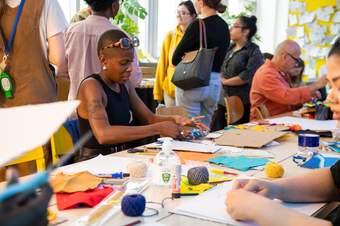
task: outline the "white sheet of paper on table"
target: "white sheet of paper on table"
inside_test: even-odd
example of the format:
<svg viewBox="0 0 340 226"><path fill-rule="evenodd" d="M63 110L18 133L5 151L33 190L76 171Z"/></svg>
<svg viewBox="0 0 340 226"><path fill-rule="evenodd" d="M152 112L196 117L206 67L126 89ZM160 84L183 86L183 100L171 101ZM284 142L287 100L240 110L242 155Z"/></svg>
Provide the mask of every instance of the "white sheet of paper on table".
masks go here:
<svg viewBox="0 0 340 226"><path fill-rule="evenodd" d="M206 141L198 142L176 141L172 141L171 143L171 147L173 150L186 151L192 152L209 153L215 153L219 151L220 149L220 147L213 144L213 142ZM162 144L156 143L152 143L145 146L148 148L161 148L162 146Z"/></svg>
<svg viewBox="0 0 340 226"><path fill-rule="evenodd" d="M269 119L270 124L271 123L284 124L299 124L303 129L318 130L334 130L336 129L337 121L335 120L316 120L301 118L286 116L287 117L283 117L271 119Z"/></svg>
<svg viewBox="0 0 340 226"><path fill-rule="evenodd" d="M65 102L58 102L46 104L30 105L8 108L0 108L0 123L1 127L0 134L1 139L0 146L0 151L1 155L0 162L0 166L22 155L28 151L45 144L50 138L66 120L71 113L75 110L79 103L79 101L69 101Z"/></svg>
<svg viewBox="0 0 340 226"><path fill-rule="evenodd" d="M62 172L66 174L74 174L80 172L87 171L93 174L107 174L119 172L127 172L127 166L130 162L137 161L136 159L124 157L112 156L108 156L98 155L98 156L89 160L83 161L72 165L72 167L68 166L58 168L53 174L56 174ZM138 159L138 161L145 161L147 164L147 160Z"/></svg>
<svg viewBox="0 0 340 226"><path fill-rule="evenodd" d="M229 224L239 226L257 225L253 222L242 222L233 220L230 215L226 211L225 200L227 195L227 191L231 190L232 182L226 182L190 200L184 202L174 209L170 211L176 214L185 215L197 218L209 220L225 224ZM310 204L299 204L283 203L283 205L289 208L305 214L307 215L311 215L322 207L324 204L320 203Z"/></svg>

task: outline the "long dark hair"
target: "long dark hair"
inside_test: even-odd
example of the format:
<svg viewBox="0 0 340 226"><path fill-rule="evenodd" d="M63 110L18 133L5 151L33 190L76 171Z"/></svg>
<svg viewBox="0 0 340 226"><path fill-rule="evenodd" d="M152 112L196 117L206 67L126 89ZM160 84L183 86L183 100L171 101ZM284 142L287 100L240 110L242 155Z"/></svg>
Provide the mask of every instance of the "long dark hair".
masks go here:
<svg viewBox="0 0 340 226"><path fill-rule="evenodd" d="M204 4L211 8L216 10L220 13L224 13L226 10L226 5L222 4L221 1L222 0L203 0Z"/></svg>
<svg viewBox="0 0 340 226"><path fill-rule="evenodd" d="M191 16L196 17L197 17L197 15L194 5L192 1L188 0L189 1L184 1L179 4L179 6L185 6L188 10Z"/></svg>

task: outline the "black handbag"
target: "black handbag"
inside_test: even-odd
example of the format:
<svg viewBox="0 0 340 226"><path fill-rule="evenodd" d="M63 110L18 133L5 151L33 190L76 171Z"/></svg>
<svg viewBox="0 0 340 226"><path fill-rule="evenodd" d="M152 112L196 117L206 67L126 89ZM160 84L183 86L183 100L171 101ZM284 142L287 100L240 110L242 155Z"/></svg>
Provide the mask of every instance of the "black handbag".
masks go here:
<svg viewBox="0 0 340 226"><path fill-rule="evenodd" d="M185 53L185 54L181 61L176 67L174 74L172 78L172 82L178 87L184 90L188 90L201 87L208 86L209 84L212 67L216 50L216 48L210 49L207 48L207 42L205 25L203 20L199 19L200 47L200 49L198 50ZM203 44L203 38L204 40L204 47Z"/></svg>

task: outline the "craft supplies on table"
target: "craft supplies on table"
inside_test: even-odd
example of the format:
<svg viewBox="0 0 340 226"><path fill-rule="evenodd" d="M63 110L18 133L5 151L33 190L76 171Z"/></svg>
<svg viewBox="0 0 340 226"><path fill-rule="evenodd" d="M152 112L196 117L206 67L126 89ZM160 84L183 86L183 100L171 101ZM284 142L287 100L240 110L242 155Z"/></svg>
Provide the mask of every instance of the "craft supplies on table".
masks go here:
<svg viewBox="0 0 340 226"><path fill-rule="evenodd" d="M253 225L257 225L253 222L242 222L233 220L226 210L225 202L228 190L231 190L232 182L226 182L215 187L189 200L186 200L178 206L169 212L177 214L203 219L220 223L231 225L238 225L242 226ZM321 203L309 204L291 203L281 203L285 206L307 215L311 215L318 210L325 204Z"/></svg>
<svg viewBox="0 0 340 226"><path fill-rule="evenodd" d="M246 171L252 168L265 165L269 160L266 158L252 158L241 156L232 157L224 156L217 156L219 157L212 158L208 160L211 164L212 163L225 166L231 168L236 169L242 171Z"/></svg>

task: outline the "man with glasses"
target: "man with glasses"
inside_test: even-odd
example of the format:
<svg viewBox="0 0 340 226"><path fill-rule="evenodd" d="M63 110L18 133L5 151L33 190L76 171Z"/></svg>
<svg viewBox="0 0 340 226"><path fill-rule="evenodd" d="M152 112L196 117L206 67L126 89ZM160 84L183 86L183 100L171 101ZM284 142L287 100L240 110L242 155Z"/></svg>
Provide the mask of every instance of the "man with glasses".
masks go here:
<svg viewBox="0 0 340 226"><path fill-rule="evenodd" d="M254 77L250 94L251 104L251 119L255 119L257 118L256 114L259 107L266 107L270 117L276 115L295 110L297 106L309 101L314 98L320 98L320 93L318 89L322 88L326 85L326 81L325 77L321 77L318 81L310 85L301 87L293 88L288 75L289 71L299 66L300 64L299 60L301 52L299 45L295 42L291 40L287 40L278 45L273 60L267 60L257 71Z"/></svg>
<svg viewBox="0 0 340 226"><path fill-rule="evenodd" d="M84 0L90 7L92 14L82 21L71 25L67 30L65 34L66 58L66 63L58 74L64 77L69 77L70 81L70 89L68 99L72 100L76 98L77 93L81 80L87 76L99 72L101 68L97 53L97 44L100 37L104 32L112 29L121 30L121 29L111 23L110 19L115 17L119 10L121 1L117 0ZM142 74L139 66L136 52L135 52L132 66L132 70L130 80L133 86L137 87L140 83L142 79Z"/></svg>

